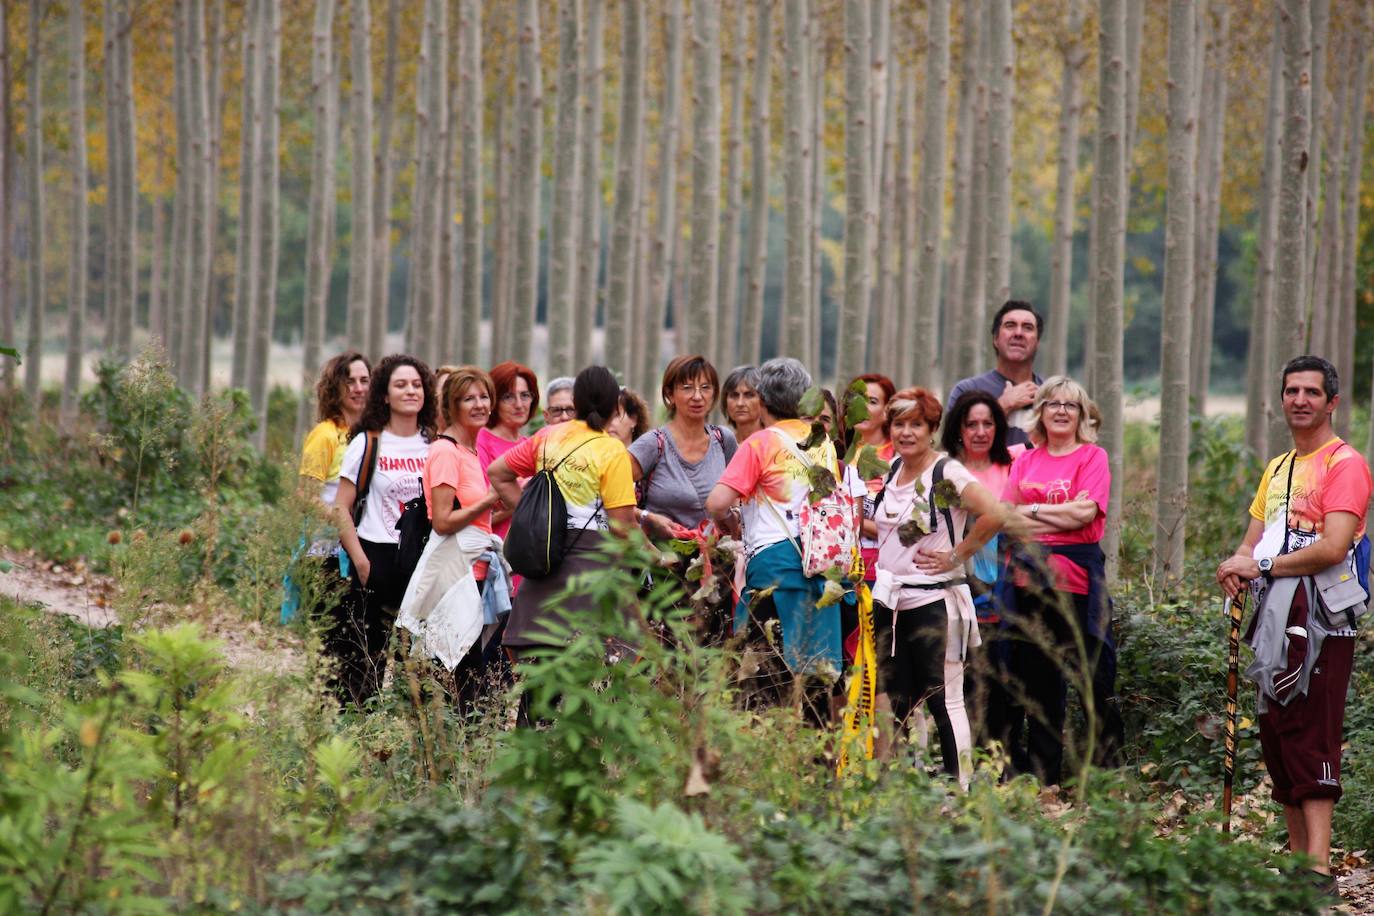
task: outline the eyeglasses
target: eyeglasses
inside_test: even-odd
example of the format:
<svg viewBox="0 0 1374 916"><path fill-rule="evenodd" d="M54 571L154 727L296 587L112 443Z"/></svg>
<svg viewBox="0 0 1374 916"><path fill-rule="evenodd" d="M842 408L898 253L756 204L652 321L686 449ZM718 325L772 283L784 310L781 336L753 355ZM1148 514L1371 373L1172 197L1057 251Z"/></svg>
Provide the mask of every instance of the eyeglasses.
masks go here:
<svg viewBox="0 0 1374 916"><path fill-rule="evenodd" d="M714 386L709 384L695 385L688 383L682 383L677 386L677 392L685 396L699 395L705 397L710 397L714 392Z"/></svg>
<svg viewBox="0 0 1374 916"><path fill-rule="evenodd" d="M533 396L529 391L523 392L506 392L500 396L500 401L506 403L518 401L525 402L532 402Z"/></svg>
<svg viewBox="0 0 1374 916"><path fill-rule="evenodd" d="M545 409L549 416L554 417L574 416L575 412L575 406L564 406L554 407L552 406Z"/></svg>
<svg viewBox="0 0 1374 916"><path fill-rule="evenodd" d="M1044 408L1051 412L1065 411L1066 412L1076 413L1081 409L1081 405L1077 402L1059 401L1048 401L1044 403Z"/></svg>

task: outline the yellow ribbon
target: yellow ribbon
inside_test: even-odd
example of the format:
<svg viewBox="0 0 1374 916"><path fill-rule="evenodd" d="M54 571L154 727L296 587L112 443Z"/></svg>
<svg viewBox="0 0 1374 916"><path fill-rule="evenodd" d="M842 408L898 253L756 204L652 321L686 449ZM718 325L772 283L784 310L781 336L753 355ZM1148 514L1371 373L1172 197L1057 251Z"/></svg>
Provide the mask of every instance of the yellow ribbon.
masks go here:
<svg viewBox="0 0 1374 916"><path fill-rule="evenodd" d="M859 639L855 650L854 667L858 669L851 679L848 689L848 699L844 720L843 733L838 755L837 776L843 776L848 768L850 748L863 731L864 757L872 760L874 753L874 732L877 671L876 653L874 643L872 594L860 576L855 586L857 598L859 625Z"/></svg>

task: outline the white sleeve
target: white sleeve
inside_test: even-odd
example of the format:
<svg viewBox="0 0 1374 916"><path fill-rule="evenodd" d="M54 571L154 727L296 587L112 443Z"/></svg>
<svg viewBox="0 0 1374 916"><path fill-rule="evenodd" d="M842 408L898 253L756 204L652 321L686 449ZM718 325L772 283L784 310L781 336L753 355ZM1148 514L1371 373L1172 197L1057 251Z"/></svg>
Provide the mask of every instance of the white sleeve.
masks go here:
<svg viewBox="0 0 1374 916"><path fill-rule="evenodd" d="M341 462L340 479L346 479L356 485L361 469L362 459L367 438L366 433L359 433L348 443Z"/></svg>

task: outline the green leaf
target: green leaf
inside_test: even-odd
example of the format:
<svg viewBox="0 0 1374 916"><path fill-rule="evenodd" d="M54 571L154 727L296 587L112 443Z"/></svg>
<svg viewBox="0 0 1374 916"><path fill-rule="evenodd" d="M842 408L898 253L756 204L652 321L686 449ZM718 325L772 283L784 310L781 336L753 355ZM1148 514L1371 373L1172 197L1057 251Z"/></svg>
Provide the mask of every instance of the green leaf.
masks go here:
<svg viewBox="0 0 1374 916"><path fill-rule="evenodd" d="M915 518L911 518L899 526L897 530L899 541L904 547L911 547L923 536L924 532Z"/></svg>
<svg viewBox="0 0 1374 916"><path fill-rule="evenodd" d="M817 465L813 465L806 469L810 492L809 497L813 504L832 493L836 487L836 480L834 474L827 468Z"/></svg>
<svg viewBox="0 0 1374 916"><path fill-rule="evenodd" d="M867 384L862 381L856 380L847 391L845 397L845 418L847 427L852 429L857 423L865 421L871 418L867 398Z"/></svg>
<svg viewBox="0 0 1374 916"><path fill-rule="evenodd" d="M17 364L21 363L21 356L18 350L12 347L0 345L0 356L5 356L14 359Z"/></svg>
<svg viewBox="0 0 1374 916"><path fill-rule="evenodd" d="M807 439L800 443L799 446L802 450L809 450L814 448L822 443L826 437L825 427L818 421L811 424L811 432Z"/></svg>
<svg viewBox="0 0 1374 916"><path fill-rule="evenodd" d="M870 480L881 477L885 477L890 471L891 467L889 463L878 456L877 449L871 445L865 445L859 452L856 467L861 479Z"/></svg>
<svg viewBox="0 0 1374 916"><path fill-rule="evenodd" d="M820 415L825 405L824 398L821 392L821 387L813 386L805 391L798 402L798 415L804 417L814 417Z"/></svg>
<svg viewBox="0 0 1374 916"><path fill-rule="evenodd" d="M958 492L954 482L948 479L943 479L933 487L931 497L937 509L949 509L959 505L960 500Z"/></svg>

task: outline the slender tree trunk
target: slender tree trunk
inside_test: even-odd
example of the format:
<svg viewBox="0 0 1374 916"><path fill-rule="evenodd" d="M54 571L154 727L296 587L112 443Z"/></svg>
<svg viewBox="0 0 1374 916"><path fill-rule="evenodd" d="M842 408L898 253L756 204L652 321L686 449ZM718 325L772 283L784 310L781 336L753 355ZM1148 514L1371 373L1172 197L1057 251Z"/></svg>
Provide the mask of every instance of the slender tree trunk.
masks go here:
<svg viewBox="0 0 1374 916"><path fill-rule="evenodd" d="M254 168L255 152L260 141L261 115L259 111L259 75L261 0L248 0L244 14L243 34L241 39L243 76L240 127L239 211L236 244L237 248L232 320L233 345L232 349L231 386L238 388L246 387L251 335L255 321L260 249L257 241L258 219L257 183Z"/></svg>
<svg viewBox="0 0 1374 916"><path fill-rule="evenodd" d="M897 311L897 268L899 258L895 243L901 220L905 220L905 202L897 191L897 100L904 71L894 58L885 65L890 90L885 93L885 114L884 149L880 161L882 176L875 202L883 201L884 205L877 208L875 259L874 264L876 279L873 300L874 314L871 318L871 326L878 328L878 336L870 339L866 365L886 374L904 377L899 369L900 355L890 344L881 344L901 339Z"/></svg>
<svg viewBox="0 0 1374 916"><path fill-rule="evenodd" d="M1124 429L1122 372L1123 354L1124 217L1127 189L1125 157L1127 83L1124 64L1126 21L1123 0L1099 0L1099 108L1097 132L1098 210L1097 274L1093 279L1098 312L1095 380L1097 384L1096 400L1103 415L1099 443L1107 450L1111 464L1112 488L1104 548L1109 566L1109 578L1114 578L1122 523Z"/></svg>
<svg viewBox="0 0 1374 916"><path fill-rule="evenodd" d="M1344 238L1341 230L1342 208L1342 160L1344 149L1346 74L1350 72L1345 43L1339 43L1333 57L1339 75L1330 118L1324 126L1320 120L1314 120L1314 132L1322 132L1323 125L1331 134L1329 151L1322 164L1326 172L1322 182L1323 198L1320 219L1320 236L1312 278L1311 315L1306 352L1325 355L1335 363L1339 345L1338 336L1344 331L1340 327L1340 304L1331 294L1339 280L1339 247ZM1337 275L1332 277L1333 266Z"/></svg>
<svg viewBox="0 0 1374 916"><path fill-rule="evenodd" d="M1308 157L1304 178L1306 182L1305 203L1305 245L1304 264L1309 275L1304 292L1310 301L1314 285L1311 279L1314 273L1317 250L1317 234L1322 192L1323 125L1325 121L1329 24L1331 16L1331 0L1307 0L1310 22L1310 60ZM1306 300L1303 305L1304 331L1310 318L1310 303Z"/></svg>
<svg viewBox="0 0 1374 916"><path fill-rule="evenodd" d="M1344 194L1346 218L1342 228L1346 235L1342 250L1340 281L1333 291L1341 303L1341 326L1348 331L1341 336L1340 369L1346 373L1345 378L1353 378L1355 358L1357 275L1361 198L1360 194L1367 113L1366 101L1370 67L1370 46L1374 36L1374 9L1365 4L1360 29L1355 38L1355 62L1353 68L1353 80L1349 94L1349 122ZM1351 409L1348 405L1338 420L1347 428L1350 421ZM1366 456L1374 453L1366 450Z"/></svg>
<svg viewBox="0 0 1374 916"><path fill-rule="evenodd" d="M871 64L869 123L871 151L869 198L873 207L868 238L869 246L868 263L869 267L868 324L862 333L864 350L861 360L863 371L880 368L874 361L884 358L876 342L883 333L883 284L887 263L880 251L886 242L890 206L879 206L879 201L888 202L891 197L885 191L887 148L890 131L889 89L891 65L891 0L871 0L868 47Z"/></svg>
<svg viewBox="0 0 1374 916"><path fill-rule="evenodd" d="M812 76L810 93L807 102L812 131L811 142L811 205L808 216L809 233L808 262L810 272L811 318L807 326L807 349L809 365L816 367L817 376L821 374L823 355L824 292L822 288L824 255L821 247L823 217L826 204L827 176L822 158L825 151L825 111L827 59L822 41L822 18L817 4L812 5L810 24L810 52L808 64Z"/></svg>
<svg viewBox="0 0 1374 916"><path fill-rule="evenodd" d="M740 255L743 196L744 107L747 46L747 0L735 0L734 29L734 49L731 56L730 113L726 145L726 175L725 188L726 202L721 229L718 292L719 311L717 359L723 366L735 365L739 332Z"/></svg>
<svg viewBox="0 0 1374 916"><path fill-rule="evenodd" d="M446 80L445 3L441 0L426 0L421 40L416 97L416 178L412 194L412 223L409 305L406 329L406 350L433 364L443 332L439 293L440 227L442 193L440 168L445 140L443 90Z"/></svg>
<svg viewBox="0 0 1374 916"><path fill-rule="evenodd" d="M348 114L352 129L351 169L350 173L351 229L347 301L346 338L354 347L366 347L368 338L367 326L373 294L374 238L373 98L371 52L371 0L352 0L350 11L350 61L351 89Z"/></svg>
<svg viewBox="0 0 1374 916"><path fill-rule="evenodd" d="M978 67L978 16L971 6L963 6L961 12L960 83L953 168L954 184L950 250L946 268L947 288L945 292L940 351L941 383L946 389L959 377L957 369L966 297L965 284L969 254L968 240L972 206L972 184L975 156Z"/></svg>
<svg viewBox="0 0 1374 916"><path fill-rule="evenodd" d="M69 3L68 8L68 70L72 198L72 232L68 283L66 360L61 405L63 422L68 430L74 430L81 381L88 282L88 208L87 195L88 173L85 119L86 69L84 8L82 3Z"/></svg>
<svg viewBox="0 0 1374 916"><path fill-rule="evenodd" d="M378 115L378 142L374 152L375 194L372 210L374 220L372 290L367 327L366 351L376 360L381 359L388 348L386 342L389 320L391 242L391 209L395 166L392 148L396 103L396 74L398 62L397 48L400 25L400 0L389 0L387 18L387 32L383 64L383 86Z"/></svg>
<svg viewBox="0 0 1374 916"><path fill-rule="evenodd" d="M551 375L568 375L577 371L574 361L574 337L579 332L576 326L576 289L579 217L578 200L582 130L579 97L582 0L558 0L559 52L555 137L553 148L553 195L549 237L550 261L546 299L548 334L548 365Z"/></svg>
<svg viewBox="0 0 1374 916"><path fill-rule="evenodd" d="M461 240L460 321L463 333L460 357L464 364L478 364L481 357L484 216L483 211L483 91L481 3L477 0L461 0L459 27L459 59L460 101L458 107L460 122L460 156Z"/></svg>
<svg viewBox="0 0 1374 916"><path fill-rule="evenodd" d="M1273 344L1271 337L1275 283L1276 234L1282 127L1284 114L1282 34L1276 14L1272 45L1263 159L1259 196L1259 223L1257 237L1257 263L1247 356L1246 441L1257 456L1267 456L1269 414L1272 408L1272 380L1269 369Z"/></svg>
<svg viewBox="0 0 1374 916"><path fill-rule="evenodd" d="M1201 84L1198 144L1199 178L1196 190L1197 207L1193 333L1192 367L1189 388L1194 411L1205 416L1209 387L1214 325L1220 227L1221 184L1224 178L1225 118L1227 103L1230 48L1229 35L1229 5L1210 1L1204 14L1209 53Z"/></svg>
<svg viewBox="0 0 1374 916"><path fill-rule="evenodd" d="M1012 228L1011 186L1012 108L1015 85L1015 64L1012 37L1012 0L991 0L988 20L989 44L987 182L985 220L986 269L987 275L985 295L989 310L1001 305L1010 295L1011 232Z"/></svg>
<svg viewBox="0 0 1374 916"><path fill-rule="evenodd" d="M872 126L869 121L870 75L870 7L867 0L844 0L845 48L845 92L847 103L845 141L845 191L846 203L844 245L844 299L837 334L836 375L840 386L864 371L865 351L869 313L870 267L872 216Z"/></svg>
<svg viewBox="0 0 1374 916"><path fill-rule="evenodd" d="M989 114L988 93L991 35L991 22L980 31L978 46L978 80L974 102L970 210L965 254L963 294L964 301L959 322L960 338L954 368L954 378L969 376L980 368L980 355L985 348L984 324L987 296L987 212Z"/></svg>
<svg viewBox="0 0 1374 916"><path fill-rule="evenodd" d="M1133 154L1136 147L1139 112L1139 103L1143 70L1141 62L1141 54L1143 45L1145 0L1126 0L1125 70L1126 76L1126 101L1125 166L1128 191L1133 167Z"/></svg>
<svg viewBox="0 0 1374 916"><path fill-rule="evenodd" d="M188 76L187 16L185 2L178 0L173 5L173 54L174 76L173 99L176 129L175 168L176 175L173 204L170 293L167 310L165 346L168 360L180 378L179 360L186 305L189 295L191 271L194 261L191 251L193 243L190 220L192 205L190 188L193 169L190 162L191 134L187 86Z"/></svg>
<svg viewBox="0 0 1374 916"><path fill-rule="evenodd" d="M592 362L591 346L600 295L602 243L602 150L603 88L605 79L604 20L606 0L585 0L586 37L583 58L582 92L583 96L581 171L579 190L580 227L578 231L579 253L576 260L573 366L582 368ZM626 373L632 373L636 366L624 363ZM642 185L642 176L636 174L636 186ZM642 164L635 169L642 173Z"/></svg>
<svg viewBox="0 0 1374 916"><path fill-rule="evenodd" d="M735 359L741 364L757 364L760 355L767 265L767 242L770 213L768 192L769 160L771 149L770 122L772 38L771 29L773 0L755 0L754 71L752 83L750 211L746 255L745 299L742 311L740 343Z"/></svg>
<svg viewBox="0 0 1374 916"><path fill-rule="evenodd" d="M640 369L632 363L636 345L656 350L656 335L632 344L631 323L636 304L634 299L637 245L636 230L641 206L640 199L644 125L643 110L646 49L644 10L638 0L622 0L622 54L619 123L616 158L616 176L612 236L609 260L604 362L613 369Z"/></svg>
<svg viewBox="0 0 1374 916"><path fill-rule="evenodd" d="M206 107L205 130L206 140L203 151L206 209L206 232L201 244L202 268L206 292L205 315L200 343L199 373L197 392L210 392L211 378L212 344L221 292L216 270L220 213L219 209L220 165L223 131L223 103L224 41L226 10L226 0L213 0L214 8L208 32L204 32L205 88ZM128 210L134 212L131 201Z"/></svg>
<svg viewBox="0 0 1374 916"><path fill-rule="evenodd" d="M264 3L261 68L262 80L262 121L261 140L256 156L260 203L258 240L261 252L260 280L249 370L250 399L257 419L256 444L259 450L265 448L269 386L269 359L276 308L279 238L279 109L278 104L281 43L281 9L276 3Z"/></svg>
<svg viewBox="0 0 1374 916"><path fill-rule="evenodd" d="M679 227L677 221L677 176L681 121L685 21L682 0L666 0L663 27L663 38L666 63L662 77L663 99L660 109L660 133L657 160L659 165L656 222L649 266L648 320L646 329L642 378L653 378L659 366L661 337L665 325L669 301L672 297ZM681 325L682 298L676 296L677 325Z"/></svg>
<svg viewBox="0 0 1374 916"><path fill-rule="evenodd" d="M206 56L204 0L186 0L186 41L188 49L186 67L190 182L188 187L191 206L189 225L189 278L179 350L178 373L183 386L197 396L203 391L204 357L203 345L208 317L209 295L209 236L212 217L208 163L210 140L209 100L207 96L208 61Z"/></svg>
<svg viewBox="0 0 1374 916"><path fill-rule="evenodd" d="M335 126L334 69L336 65L332 34L336 0L316 0L311 41L311 75L314 130L308 214L303 320L302 394L297 429L300 434L312 411L312 399L309 395L320 367L325 326L332 244L330 211L336 206L335 185Z"/></svg>
<svg viewBox="0 0 1374 916"><path fill-rule="evenodd" d="M941 235L943 227L946 167L945 147L950 63L950 5L948 0L930 0L927 9L927 49L920 182L920 255L915 285L914 340L908 338L908 346L914 355L914 378L919 384L941 385L937 366L939 313L941 297Z"/></svg>
<svg viewBox="0 0 1374 916"><path fill-rule="evenodd" d="M167 240L166 202L155 194L152 200L152 220L150 244L150 261L148 283L148 301L147 326L151 336L159 336L161 332L164 309L165 248Z"/></svg>
<svg viewBox="0 0 1374 916"><path fill-rule="evenodd" d="M102 282L104 350L113 355L119 307L118 264L121 248L110 242L116 237L122 198L118 190L122 138L116 126L119 84L115 47L118 30L114 0L104 0L102 7L102 70L105 125L106 167L106 201L103 210L103 249Z"/></svg>
<svg viewBox="0 0 1374 916"><path fill-rule="evenodd" d="M1188 316L1193 303L1195 208L1194 192L1197 152L1193 101L1196 81L1196 13L1194 0L1171 0L1169 8L1167 107L1168 156L1163 307L1161 326L1161 398L1156 525L1154 543L1154 576L1159 587L1172 587L1182 576L1188 500L1188 465L1190 418L1188 385L1189 381L1191 324Z"/></svg>
<svg viewBox="0 0 1374 916"><path fill-rule="evenodd" d="M508 89L510 85L510 64L508 60L503 68L504 73L498 84L503 88L496 100L496 128L493 142L495 154L495 210L492 233L493 245L492 287L489 312L492 338L489 353L489 363L493 364L509 357L510 349L514 261L514 215L512 202L514 149L512 144L514 100Z"/></svg>
<svg viewBox="0 0 1374 916"><path fill-rule="evenodd" d="M1278 208L1275 293L1272 329L1272 344L1267 381L1278 380L1283 363L1303 352L1306 311L1307 251L1306 175L1311 139L1311 75L1312 31L1309 5L1301 0L1280 0L1278 6L1284 46L1284 120ZM1290 440L1287 424L1280 410L1270 410L1268 452L1274 453Z"/></svg>
<svg viewBox="0 0 1374 916"><path fill-rule="evenodd" d="M919 373L922 383L928 382L927 376L932 370L929 359L916 368L918 350L925 345L924 341L918 343L922 331L917 326L917 300L918 264L923 252L918 233L920 213L919 189L913 170L917 147L917 95L916 86L917 72L914 65L909 72L902 68L895 90L899 99L897 125L898 142L895 193L899 213L896 234L896 330L893 339L899 347L893 364L902 379L913 379Z"/></svg>
<svg viewBox="0 0 1374 916"><path fill-rule="evenodd" d="M539 13L537 0L518 0L518 51L515 122L517 131L514 202L516 218L515 280L511 352L503 355L527 364L531 357L532 332L537 319L539 267L540 199L543 119Z"/></svg>
<svg viewBox="0 0 1374 916"><path fill-rule="evenodd" d="M787 75L784 81L784 135L785 241L786 263L783 280L778 353L804 360L808 358L807 331L812 319L810 282L812 278L809 260L811 193L812 188L811 157L812 126L808 117L807 92L811 84L807 70L809 32L807 0L788 0L784 4L784 39L782 59Z"/></svg>
<svg viewBox="0 0 1374 916"><path fill-rule="evenodd" d="M693 184L688 282L688 301L681 317L685 319L687 351L715 359L717 347L720 211L721 114L719 0L694 0L692 21L693 63Z"/></svg>
<svg viewBox="0 0 1374 916"><path fill-rule="evenodd" d="M29 172L28 205L28 244L29 302L24 363L26 396L36 412L40 405L43 351L43 332L46 322L46 279L43 259L45 248L45 185L43 177L43 138L41 129L36 129L43 124L41 6L40 0L30 0L28 44L28 124L34 128L27 131L27 161Z"/></svg>
<svg viewBox="0 0 1374 916"><path fill-rule="evenodd" d="M1081 94L1082 69L1088 57L1082 38L1084 15L1084 0L1069 0L1066 28L1061 44L1062 68L1060 94L1054 239L1051 261L1050 304L1048 320L1048 369L1050 374L1065 374L1067 370L1068 327L1070 323L1072 287L1072 260L1075 214L1074 192L1079 152L1079 123L1083 104Z"/></svg>
<svg viewBox="0 0 1374 916"><path fill-rule="evenodd" d="M118 185L122 202L117 237L110 242L121 250L119 277L115 278L119 286L120 309L114 337L116 359L128 360L132 355L132 340L136 318L138 278L138 241L139 235L136 126L136 108L133 87L133 20L130 0L119 0L115 20L118 32L115 47L118 90L115 131L120 139L120 171Z"/></svg>
<svg viewBox="0 0 1374 916"><path fill-rule="evenodd" d="M13 138L12 97L10 67L12 63L9 47L9 18L7 4L0 3L0 340L12 347L16 343L15 298L12 271L13 260L14 186L12 180L15 156ZM0 355L0 383L7 391L13 388L15 363L11 357Z"/></svg>

